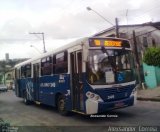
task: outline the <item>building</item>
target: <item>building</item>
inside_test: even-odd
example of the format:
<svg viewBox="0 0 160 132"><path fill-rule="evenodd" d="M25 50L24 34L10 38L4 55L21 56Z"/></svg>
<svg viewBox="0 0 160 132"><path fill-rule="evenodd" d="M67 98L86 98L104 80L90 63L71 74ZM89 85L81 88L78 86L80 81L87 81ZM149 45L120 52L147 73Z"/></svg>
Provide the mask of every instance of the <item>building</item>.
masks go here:
<svg viewBox="0 0 160 132"><path fill-rule="evenodd" d="M140 63L142 63L143 52L145 51L147 47L152 47L152 46L156 47L160 47L160 22L156 22L156 23L149 22L149 23L140 24L132 25L119 25L119 35L121 38L125 38L130 40L132 47L135 48L133 38L133 31L135 31L136 40L137 44L137 48L139 56ZM92 36L115 37L115 27L111 27L111 28L104 30Z"/></svg>
<svg viewBox="0 0 160 132"><path fill-rule="evenodd" d="M6 62L9 62L9 53L7 53L6 52L5 57Z"/></svg>
<svg viewBox="0 0 160 132"><path fill-rule="evenodd" d="M9 69L5 74L3 79L6 79L2 81L4 81L6 86L7 86L8 89L12 89L14 84L14 77L15 73L14 75L14 69L12 68L13 69Z"/></svg>

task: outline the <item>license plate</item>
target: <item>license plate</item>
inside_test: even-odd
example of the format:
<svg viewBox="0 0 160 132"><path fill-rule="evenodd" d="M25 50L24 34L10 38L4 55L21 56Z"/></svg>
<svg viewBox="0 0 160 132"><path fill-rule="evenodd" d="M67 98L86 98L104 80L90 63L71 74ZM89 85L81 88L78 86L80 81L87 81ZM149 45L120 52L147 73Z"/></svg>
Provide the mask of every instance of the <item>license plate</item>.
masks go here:
<svg viewBox="0 0 160 132"><path fill-rule="evenodd" d="M125 106L124 105L124 103L123 102L119 102L115 104L116 109L117 108Z"/></svg>

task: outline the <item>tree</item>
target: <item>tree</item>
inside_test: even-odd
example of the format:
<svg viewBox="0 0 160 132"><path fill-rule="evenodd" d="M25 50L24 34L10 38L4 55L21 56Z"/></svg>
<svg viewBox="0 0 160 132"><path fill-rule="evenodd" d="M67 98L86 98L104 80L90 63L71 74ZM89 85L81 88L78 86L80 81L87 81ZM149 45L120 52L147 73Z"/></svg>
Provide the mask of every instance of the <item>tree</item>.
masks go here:
<svg viewBox="0 0 160 132"><path fill-rule="evenodd" d="M149 48L145 51L144 55L143 62L147 64L147 65L158 66L160 67L160 48L152 47L150 48Z"/></svg>
<svg viewBox="0 0 160 132"><path fill-rule="evenodd" d="M12 67L9 65L7 65L6 61L1 61L0 64L0 72L2 75L4 85L5 83L5 73Z"/></svg>

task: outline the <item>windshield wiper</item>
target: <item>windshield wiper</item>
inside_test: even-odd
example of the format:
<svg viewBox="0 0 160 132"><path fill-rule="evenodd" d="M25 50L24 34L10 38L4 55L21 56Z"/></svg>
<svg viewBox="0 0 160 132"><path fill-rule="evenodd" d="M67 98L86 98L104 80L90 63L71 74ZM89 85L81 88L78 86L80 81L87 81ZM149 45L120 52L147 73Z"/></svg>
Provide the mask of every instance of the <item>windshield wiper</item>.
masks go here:
<svg viewBox="0 0 160 132"><path fill-rule="evenodd" d="M102 46L101 47L102 52L107 54L107 56L109 56L108 51L104 48L106 47Z"/></svg>
<svg viewBox="0 0 160 132"><path fill-rule="evenodd" d="M101 46L101 48L102 52L106 54L108 58L109 62L114 70L115 68L116 70L116 63L115 65L114 60L112 56L109 56L109 54L107 50L106 50L104 46Z"/></svg>

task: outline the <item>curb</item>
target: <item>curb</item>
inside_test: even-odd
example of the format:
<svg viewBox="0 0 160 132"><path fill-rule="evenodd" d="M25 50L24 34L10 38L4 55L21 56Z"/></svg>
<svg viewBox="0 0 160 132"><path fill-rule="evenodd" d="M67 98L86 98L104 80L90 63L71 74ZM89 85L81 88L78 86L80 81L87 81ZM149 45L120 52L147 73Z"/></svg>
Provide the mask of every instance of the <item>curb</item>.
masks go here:
<svg viewBox="0 0 160 132"><path fill-rule="evenodd" d="M149 98L141 97L137 97L137 100L146 101L153 101L160 102L160 98Z"/></svg>

